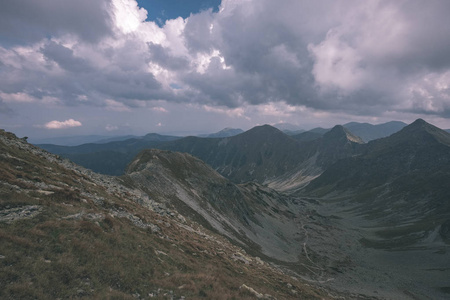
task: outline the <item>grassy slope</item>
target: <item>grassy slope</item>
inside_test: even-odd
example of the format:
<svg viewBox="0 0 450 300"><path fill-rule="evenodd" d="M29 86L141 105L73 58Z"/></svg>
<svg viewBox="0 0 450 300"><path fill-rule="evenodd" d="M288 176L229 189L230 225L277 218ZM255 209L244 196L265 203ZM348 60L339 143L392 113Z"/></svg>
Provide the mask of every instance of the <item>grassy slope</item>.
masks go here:
<svg viewBox="0 0 450 300"><path fill-rule="evenodd" d="M130 191L101 184L101 178L94 181L84 173L65 168L60 161L50 162L52 156L45 154L39 156L30 152L40 153L37 149L23 142L10 145L3 143L5 136L15 142L15 136L0 132L0 216L9 216L14 209L20 211L29 206L36 205L39 213L33 217L18 218L14 221L0 222L0 299L94 298L128 299L153 297L163 299L184 296L188 299L255 299L255 294L240 286L244 284L263 294L267 293L279 299L299 298L306 299L327 298L326 294L283 274L264 263L260 264L254 258L247 264L232 259L233 254L243 251L222 238L189 221L183 222L175 215L163 216L139 205Z"/></svg>

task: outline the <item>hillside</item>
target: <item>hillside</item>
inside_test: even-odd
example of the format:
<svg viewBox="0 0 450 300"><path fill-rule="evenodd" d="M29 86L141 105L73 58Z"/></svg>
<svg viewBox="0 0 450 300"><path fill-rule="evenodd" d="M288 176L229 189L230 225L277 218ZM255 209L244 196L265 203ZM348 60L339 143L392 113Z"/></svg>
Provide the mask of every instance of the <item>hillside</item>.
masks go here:
<svg viewBox="0 0 450 300"><path fill-rule="evenodd" d="M147 150L140 153L129 166L126 174L123 178L128 184L144 191L152 198L182 213L192 219L235 241L249 252L260 257L265 257L272 261L284 264L288 263L292 268L297 269L299 265L308 265L312 262L302 255L302 245L305 239L304 230L298 225L312 222L305 216L306 212L319 218L309 207L308 203L279 193L256 183L251 183L236 185L216 172L202 161L188 154L161 150ZM320 224L310 224L317 232L329 230L329 225L325 227ZM299 269L307 273L304 266Z"/></svg>
<svg viewBox="0 0 450 300"><path fill-rule="evenodd" d="M405 299L427 299L448 299L448 288L446 280L450 274L448 266L450 251L450 187L450 134L419 119L391 136L369 142L360 149L360 154L339 160L329 166L320 176L313 180L304 189L297 192L297 196L315 200L323 205L317 211L323 215L333 215L342 219L341 227L347 234L358 233L353 238L359 242L347 253L352 253L353 259L366 267L365 269L349 271L347 275L354 273L361 275L369 268L388 274L392 282L414 280L416 286L408 288ZM357 250L360 246L364 250L366 255ZM399 296L389 296L394 299Z"/></svg>
<svg viewBox="0 0 450 300"><path fill-rule="evenodd" d="M190 137L175 141L159 146L159 148L188 153L199 158L211 166L221 174L236 183L240 183L252 181L263 183L292 170L298 165L298 162L305 159L297 142L277 129L268 125L255 127L241 134L229 138L217 139L206 139Z"/></svg>
<svg viewBox="0 0 450 300"><path fill-rule="evenodd" d="M361 139L350 132L342 126L337 125L321 137L311 140L299 141L297 153L302 153L302 159L293 164L293 168L268 183L270 187L280 191L295 191L304 186L321 174L332 164L340 159L353 156L358 153L362 148L363 143Z"/></svg>
<svg viewBox="0 0 450 300"><path fill-rule="evenodd" d="M155 297L159 299L191 299L202 298L211 299L298 298L319 299L328 298L328 294L282 273L268 264L244 252L242 248L230 244L227 240L150 198L142 191L125 186L123 180L94 173L48 153L17 138L12 134L1 131L0 136L0 280L2 284L0 299L99 298L146 299Z"/></svg>
<svg viewBox="0 0 450 300"><path fill-rule="evenodd" d="M338 161L327 169L323 174L309 184L305 192L324 196L330 194L337 195L342 194L355 195L352 199L358 203L358 210L385 225L392 223L397 224L404 222L410 223L409 227L416 232L424 231L415 238L420 238L428 234L430 230L450 219L450 190L446 182L450 182L450 134L420 119L387 138L374 141L368 144L363 154ZM413 229L418 222L423 224Z"/></svg>

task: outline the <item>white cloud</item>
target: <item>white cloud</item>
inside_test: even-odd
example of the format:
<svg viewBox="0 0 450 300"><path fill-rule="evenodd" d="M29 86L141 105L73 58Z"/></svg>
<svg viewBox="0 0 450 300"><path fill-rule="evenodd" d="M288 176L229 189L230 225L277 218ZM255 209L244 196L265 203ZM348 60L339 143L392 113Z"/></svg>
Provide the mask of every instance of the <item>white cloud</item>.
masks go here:
<svg viewBox="0 0 450 300"><path fill-rule="evenodd" d="M169 111L163 107L154 107L150 109L154 110L152 111L163 113L168 113Z"/></svg>
<svg viewBox="0 0 450 300"><path fill-rule="evenodd" d="M45 128L48 129L63 129L82 126L82 123L73 119L67 119L69 120L61 121L56 121L58 120L51 121L42 126Z"/></svg>
<svg viewBox="0 0 450 300"><path fill-rule="evenodd" d="M16 93L9 93L11 94L0 92L0 98L6 103L18 102L21 103L28 103L36 101L37 99L25 93L20 93L22 92Z"/></svg>
<svg viewBox="0 0 450 300"><path fill-rule="evenodd" d="M312 72L316 81L321 87L328 88L338 88L348 92L354 91L362 87L366 83L367 77L366 71L364 68L364 61L358 51L340 39L340 37L333 31L329 31L325 40L316 46L310 44L308 48L315 60L314 66Z"/></svg>
<svg viewBox="0 0 450 300"><path fill-rule="evenodd" d="M119 129L119 127L114 125L108 124L107 124L105 128L107 131L115 131Z"/></svg>
<svg viewBox="0 0 450 300"><path fill-rule="evenodd" d="M107 99L104 101L107 110L121 112L127 112L131 111L131 109L123 103L111 99Z"/></svg>
<svg viewBox="0 0 450 300"><path fill-rule="evenodd" d="M113 0L112 3L114 9L113 13L115 18L115 23L118 28L125 34L130 33L136 31L143 22L147 17L147 12L144 8L139 8L137 2L134 0Z"/></svg>
<svg viewBox="0 0 450 300"><path fill-rule="evenodd" d="M205 111L210 112L221 114L224 114L230 117L235 117L233 118L241 117L245 117L245 109L241 107L235 108L217 107L206 105L204 105L203 108Z"/></svg>
<svg viewBox="0 0 450 300"><path fill-rule="evenodd" d="M271 102L272 103L258 105L254 107L257 113L263 115L267 116L284 117L289 117L293 115L298 113L302 113L306 110L305 107L301 106L294 106L286 104L287 103L279 102L275 103Z"/></svg>

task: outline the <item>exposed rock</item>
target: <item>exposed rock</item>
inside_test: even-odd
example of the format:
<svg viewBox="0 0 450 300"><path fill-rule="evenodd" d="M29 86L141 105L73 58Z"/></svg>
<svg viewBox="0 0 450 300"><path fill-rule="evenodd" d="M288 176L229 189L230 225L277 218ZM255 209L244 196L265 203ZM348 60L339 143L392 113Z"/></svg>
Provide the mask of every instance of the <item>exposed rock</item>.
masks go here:
<svg viewBox="0 0 450 300"><path fill-rule="evenodd" d="M23 206L12 208L0 210L0 222L4 222L9 223L14 222L20 220L33 218L35 217L42 212L43 208L41 206L35 205L29 205L27 206Z"/></svg>
<svg viewBox="0 0 450 300"><path fill-rule="evenodd" d="M252 259L250 257L246 256L241 253L237 252L238 253L234 253L231 257L234 261L238 261L243 263L247 265L251 263L252 261Z"/></svg>
<svg viewBox="0 0 450 300"><path fill-rule="evenodd" d="M247 284L243 284L240 286L240 290L247 292L251 294L257 298L258 299L276 300L276 298L270 295L266 294L262 294L258 292L252 288L246 285Z"/></svg>

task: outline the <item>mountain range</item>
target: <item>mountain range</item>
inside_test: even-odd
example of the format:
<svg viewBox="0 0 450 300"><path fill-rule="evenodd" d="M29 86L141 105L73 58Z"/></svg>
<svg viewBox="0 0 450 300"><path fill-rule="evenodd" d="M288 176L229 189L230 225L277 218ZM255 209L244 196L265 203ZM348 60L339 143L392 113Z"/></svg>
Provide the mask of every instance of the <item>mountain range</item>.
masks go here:
<svg viewBox="0 0 450 300"><path fill-rule="evenodd" d="M308 185L303 193L324 198L346 197L345 202L360 214L372 219L376 219L379 226L386 227L376 232L381 239L371 242L374 246L385 247L404 247L423 239L440 228L444 228L450 221L450 189L448 184L450 180L450 134L420 119L400 131L388 137L370 142L361 149L361 154L353 157L348 157L338 161L326 169L326 171ZM448 240L448 236L441 231L441 239ZM407 232L409 237L404 237Z"/></svg>
<svg viewBox="0 0 450 300"><path fill-rule="evenodd" d="M254 128L244 133L239 129L232 129L228 128L207 137L188 137L184 138L154 134L149 134L143 137L111 142L85 144L77 146L60 146L49 144L38 144L41 148L69 159L96 172L111 175L120 175L124 173L126 166L139 151L149 148L159 148L190 153L207 162L225 176L236 182L243 182L256 179L260 183L272 180L273 178L294 170L305 170L299 164L312 156L314 146L299 145L291 141L310 142L323 138L323 135L331 129L317 129L290 136L266 124L259 129ZM394 131L403 123L399 122L390 122L385 124L375 125L356 123L346 124L359 131L369 132L371 136L378 135L385 136ZM264 152L254 152L261 147L265 148ZM308 172L307 178L314 176ZM165 143L176 140L180 141L172 143ZM271 158L272 153L277 157Z"/></svg>
<svg viewBox="0 0 450 300"><path fill-rule="evenodd" d="M9 242L0 249L4 279L11 285L1 293L20 297L19 286L27 286L25 294L44 295L46 286L57 297L73 297L77 294L104 297L116 295L138 297L151 294L161 297L171 291L176 296L216 298L222 292L225 298L295 299L302 298L397 299L447 299L449 294L450 258L450 134L418 118L410 125L390 124L402 128L392 134L366 142L346 126L337 125L328 130L314 130L315 138L291 136L269 125L259 126L234 136L219 138L148 136L146 142L131 140L117 143L112 153L125 153L139 146L142 150L127 161L120 178L97 174L37 148L7 133L1 133L2 159L0 233ZM88 253L108 263L108 250L95 254L75 242L84 239L92 243L97 240L101 249L113 244L111 251L119 256L119 270L104 264L93 264L84 253ZM154 270L155 277L138 268L137 273L126 267L126 249L133 249L132 259ZM90 146L102 153L111 150L106 144L64 149L74 154L91 155ZM49 288L46 281L52 272L59 275L55 285L63 286L63 294ZM30 284L22 274L33 274L36 269L44 275ZM30 244L33 250L31 266L26 261ZM147 251L138 250L140 245L156 254L150 259ZM201 264L206 264L207 277L202 277ZM143 278L167 278L153 279L145 286ZM152 236L133 226L152 231ZM127 242L108 244L111 239ZM74 261L82 262L78 268Z"/></svg>

